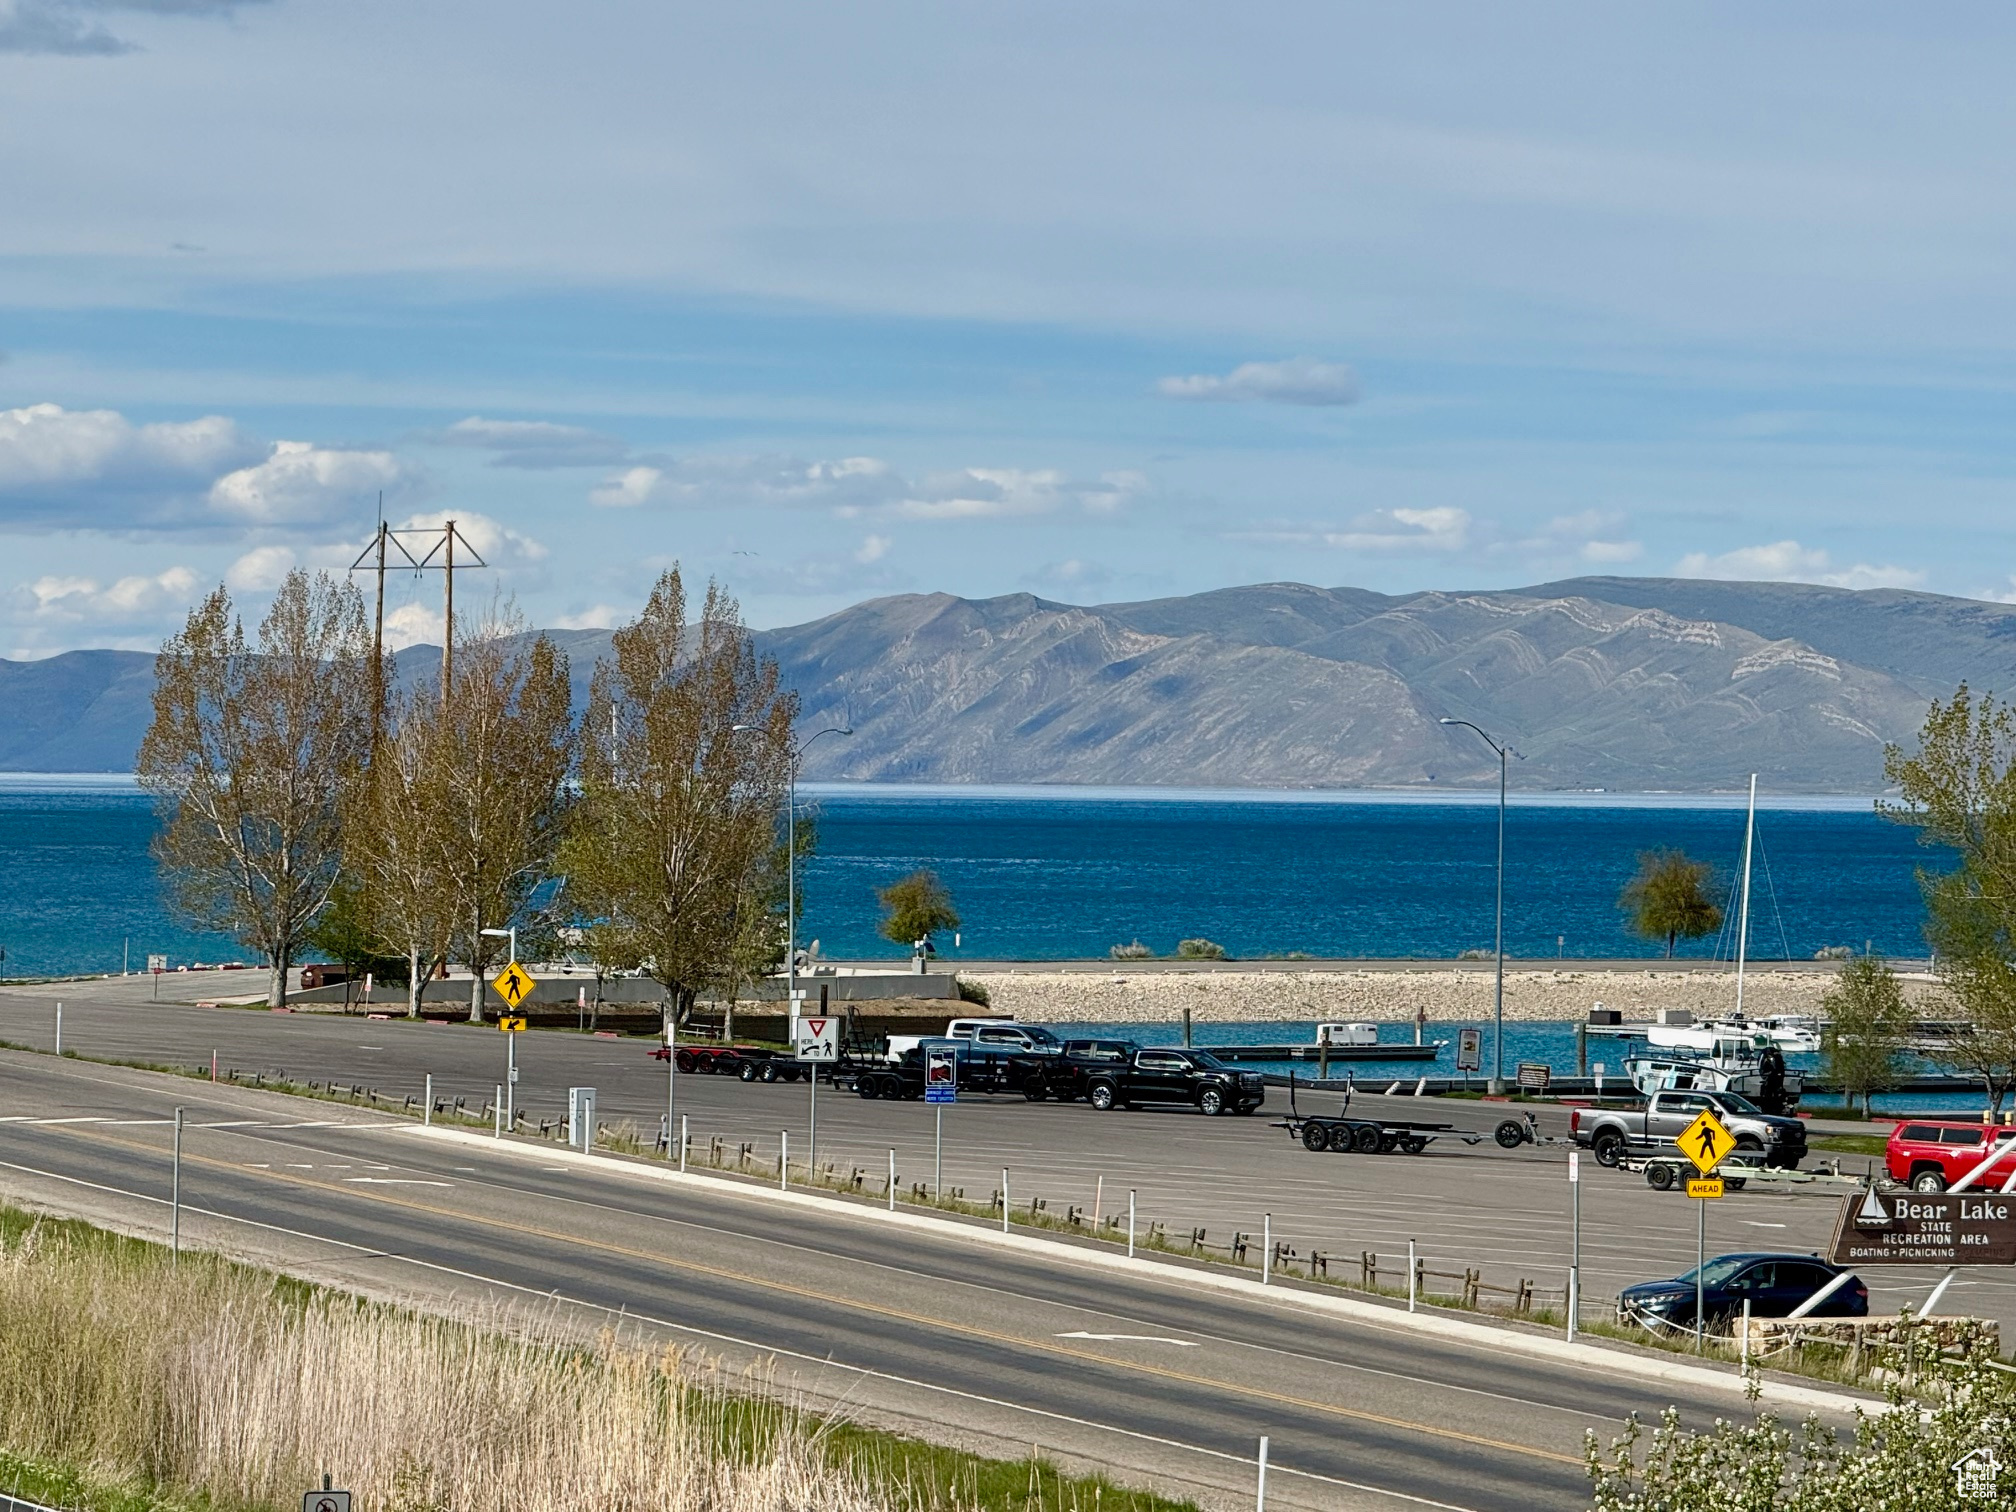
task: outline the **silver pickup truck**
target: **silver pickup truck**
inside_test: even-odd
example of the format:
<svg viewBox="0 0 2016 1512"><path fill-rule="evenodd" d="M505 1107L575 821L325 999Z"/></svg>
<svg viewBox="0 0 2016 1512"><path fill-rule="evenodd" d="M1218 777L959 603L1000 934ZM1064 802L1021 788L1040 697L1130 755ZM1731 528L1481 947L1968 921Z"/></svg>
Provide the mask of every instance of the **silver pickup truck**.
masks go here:
<svg viewBox="0 0 2016 1512"><path fill-rule="evenodd" d="M1654 1093L1642 1110L1574 1109L1570 1130L1577 1143L1589 1148L1600 1165L1615 1166L1629 1154L1651 1147L1668 1146L1705 1110L1711 1108L1736 1138L1736 1149L1753 1157L1761 1155L1766 1166L1795 1170L1807 1152L1806 1126L1798 1119L1767 1114L1739 1094L1708 1091L1663 1091Z"/></svg>

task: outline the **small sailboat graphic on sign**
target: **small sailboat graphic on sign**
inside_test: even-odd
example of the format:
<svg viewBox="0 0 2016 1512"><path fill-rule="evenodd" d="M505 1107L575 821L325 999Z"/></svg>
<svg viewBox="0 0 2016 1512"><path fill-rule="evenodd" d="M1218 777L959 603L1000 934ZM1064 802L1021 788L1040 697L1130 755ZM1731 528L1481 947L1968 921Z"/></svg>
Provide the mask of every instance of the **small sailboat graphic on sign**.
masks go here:
<svg viewBox="0 0 2016 1512"><path fill-rule="evenodd" d="M1857 1211L1855 1221L1858 1227L1886 1227L1893 1221L1893 1214L1872 1188L1867 1191Z"/></svg>

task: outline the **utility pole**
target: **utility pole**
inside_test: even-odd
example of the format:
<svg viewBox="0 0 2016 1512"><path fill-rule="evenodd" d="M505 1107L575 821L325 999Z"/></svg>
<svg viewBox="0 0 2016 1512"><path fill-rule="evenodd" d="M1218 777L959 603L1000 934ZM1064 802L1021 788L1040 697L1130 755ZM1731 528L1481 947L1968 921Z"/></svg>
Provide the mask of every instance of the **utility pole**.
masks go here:
<svg viewBox="0 0 2016 1512"><path fill-rule="evenodd" d="M441 697L444 710L449 706L452 680L452 655L454 628L453 578L456 523L452 518L445 522L444 541L444 635L442 653Z"/></svg>
<svg viewBox="0 0 2016 1512"><path fill-rule="evenodd" d="M350 571L371 571L377 574L373 641L375 693L374 730L381 719L385 693L382 678L385 578L390 570L418 572L436 570L444 572L444 638L441 689L444 708L448 700L452 676L453 610L453 577L457 568L484 567L488 565L460 534L457 521L449 519L440 527L392 528L380 517L376 539L352 563ZM465 560L458 562L455 548L459 537Z"/></svg>

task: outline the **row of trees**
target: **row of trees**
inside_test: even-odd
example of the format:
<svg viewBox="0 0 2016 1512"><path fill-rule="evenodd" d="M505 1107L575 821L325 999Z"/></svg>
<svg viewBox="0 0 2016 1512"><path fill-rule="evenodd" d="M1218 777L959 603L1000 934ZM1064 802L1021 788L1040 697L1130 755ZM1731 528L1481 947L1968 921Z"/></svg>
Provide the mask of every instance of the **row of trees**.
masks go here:
<svg viewBox="0 0 2016 1512"><path fill-rule="evenodd" d="M474 625L452 624L453 680L394 691L390 665L376 660L362 598L350 582L293 572L250 639L221 587L200 605L158 658L153 721L139 755L140 778L162 810L155 852L172 903L197 927L235 935L271 966L270 1004L285 1002L287 968L314 942L354 958L393 957L404 965L410 1013L418 1013L422 985L452 958L474 967L469 1013L480 1019L484 977L503 952L497 932L518 928L527 955L538 955L567 926L601 971L644 969L682 1010L704 991L729 995L782 959L786 859L775 818L786 789L796 697L780 688L775 663L757 658L734 601L711 584L694 622L677 568L660 578L638 620L614 633L611 657L594 670L586 718L573 722L569 659L503 609Z"/></svg>

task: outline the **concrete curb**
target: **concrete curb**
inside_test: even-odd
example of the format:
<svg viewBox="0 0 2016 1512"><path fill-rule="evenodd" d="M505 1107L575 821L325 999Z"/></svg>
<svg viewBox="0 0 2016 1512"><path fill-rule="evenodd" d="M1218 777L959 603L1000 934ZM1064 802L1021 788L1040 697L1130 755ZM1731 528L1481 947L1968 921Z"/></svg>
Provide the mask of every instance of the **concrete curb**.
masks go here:
<svg viewBox="0 0 2016 1512"><path fill-rule="evenodd" d="M1297 1306L1341 1317L1608 1373L1745 1396L1743 1376L1644 1354L1518 1332L1433 1313L1414 1313L1353 1298L1291 1287L1264 1286L1255 1280L1099 1251L1022 1234L998 1232L929 1215L872 1207L804 1192L773 1189L548 1146L535 1146L461 1130L416 1125L398 1132L442 1142L664 1184L702 1189L713 1195L814 1210L823 1214L1018 1251L1052 1263L1070 1262L1167 1283L1207 1287L1252 1300ZM1760 1377L1759 1402L1837 1412L1885 1410L1882 1401Z"/></svg>

